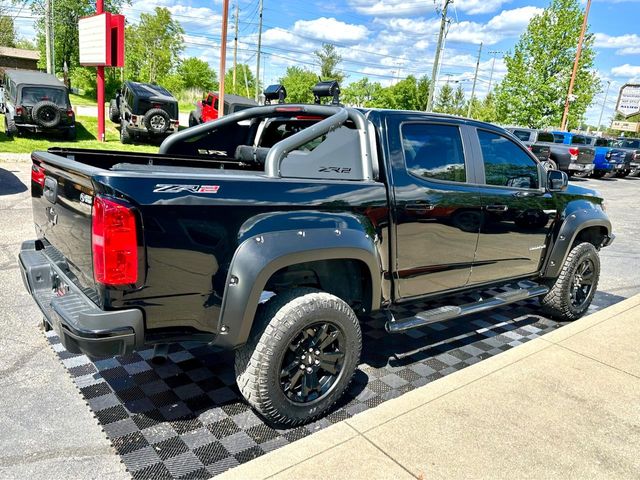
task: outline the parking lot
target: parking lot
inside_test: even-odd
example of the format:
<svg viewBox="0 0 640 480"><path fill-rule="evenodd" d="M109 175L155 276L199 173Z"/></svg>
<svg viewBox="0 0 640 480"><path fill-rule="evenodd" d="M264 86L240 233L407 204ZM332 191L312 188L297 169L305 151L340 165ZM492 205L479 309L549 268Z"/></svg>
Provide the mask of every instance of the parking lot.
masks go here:
<svg viewBox="0 0 640 480"><path fill-rule="evenodd" d="M1 327L0 386L4 408L0 413L1 440L0 477L23 478L207 478L227 470L404 393L556 329L561 325L540 315L536 300L523 302L484 314L419 329L404 335L389 337L385 334L381 315L364 320L364 354L362 363L345 401L329 416L313 424L288 430L276 430L263 423L240 399L235 387L229 354L219 354L203 346L187 343L172 346L167 362L154 364L151 349L124 357L96 361L64 351L53 334L45 335L39 327L41 315L22 285L16 259L20 243L33 237L29 192L30 164L26 156L0 158L0 299ZM599 291L591 308L592 312L640 292L640 255L636 246L640 229L635 208L640 192L640 178L618 179L574 179L571 184L597 189L604 196L617 240L601 253L602 269ZM401 316L426 307L418 304L397 313Z"/></svg>

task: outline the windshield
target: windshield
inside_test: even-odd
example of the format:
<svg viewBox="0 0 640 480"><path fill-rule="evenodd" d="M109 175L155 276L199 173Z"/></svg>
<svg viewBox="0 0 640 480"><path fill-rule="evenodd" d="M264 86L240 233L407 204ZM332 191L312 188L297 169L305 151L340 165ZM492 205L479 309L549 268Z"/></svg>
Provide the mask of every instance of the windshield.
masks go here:
<svg viewBox="0 0 640 480"><path fill-rule="evenodd" d="M616 147L627 148L640 148L640 140L636 139L620 139L614 143Z"/></svg>
<svg viewBox="0 0 640 480"><path fill-rule="evenodd" d="M61 88L47 87L22 87L22 98L21 103L27 105L34 105L41 101L50 101L59 106L68 106L67 98L67 94L65 90Z"/></svg>

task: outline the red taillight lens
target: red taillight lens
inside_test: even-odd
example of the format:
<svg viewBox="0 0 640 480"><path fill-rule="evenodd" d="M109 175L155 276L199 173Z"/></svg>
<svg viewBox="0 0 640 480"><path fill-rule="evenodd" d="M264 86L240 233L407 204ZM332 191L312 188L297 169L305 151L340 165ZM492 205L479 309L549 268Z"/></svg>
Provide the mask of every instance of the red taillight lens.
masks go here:
<svg viewBox="0 0 640 480"><path fill-rule="evenodd" d="M133 210L120 203L104 197L96 196L93 203L92 232L92 245L94 277L97 282L107 285L123 285L136 283L138 276L138 252L136 221Z"/></svg>
<svg viewBox="0 0 640 480"><path fill-rule="evenodd" d="M529 151L533 151L533 150L532 146L527 146L527 148Z"/></svg>
<svg viewBox="0 0 640 480"><path fill-rule="evenodd" d="M19 116L22 116L24 112L24 110L22 106L16 106L15 110L15 114Z"/></svg>
<svg viewBox="0 0 640 480"><path fill-rule="evenodd" d="M68 109L66 113L69 118L73 118L74 116L74 111L72 109Z"/></svg>
<svg viewBox="0 0 640 480"><path fill-rule="evenodd" d="M43 187L44 187L45 179L45 172L44 168L34 164L32 167L31 177L32 181L38 184Z"/></svg>
<svg viewBox="0 0 640 480"><path fill-rule="evenodd" d="M568 151L571 156L578 156L579 152L579 149L574 147L570 147Z"/></svg>

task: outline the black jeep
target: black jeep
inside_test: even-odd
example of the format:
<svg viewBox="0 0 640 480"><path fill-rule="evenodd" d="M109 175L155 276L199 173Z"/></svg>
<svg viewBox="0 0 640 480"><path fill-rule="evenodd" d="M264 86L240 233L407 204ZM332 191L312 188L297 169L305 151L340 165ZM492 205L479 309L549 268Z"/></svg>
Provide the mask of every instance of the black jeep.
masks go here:
<svg viewBox="0 0 640 480"><path fill-rule="evenodd" d="M63 133L68 139L75 140L76 135L75 118L69 99L67 87L53 75L40 72L17 70L7 70L4 74L2 81L3 88L0 97L0 110L5 116L5 132L8 137L16 135L22 131Z"/></svg>
<svg viewBox="0 0 640 480"><path fill-rule="evenodd" d="M123 144L129 143L135 138L145 138L155 140L161 140L173 133L178 131L178 102L169 91L159 85L125 81L122 88L117 92L116 97L110 101L109 116L112 122L121 124L120 133L120 139Z"/></svg>

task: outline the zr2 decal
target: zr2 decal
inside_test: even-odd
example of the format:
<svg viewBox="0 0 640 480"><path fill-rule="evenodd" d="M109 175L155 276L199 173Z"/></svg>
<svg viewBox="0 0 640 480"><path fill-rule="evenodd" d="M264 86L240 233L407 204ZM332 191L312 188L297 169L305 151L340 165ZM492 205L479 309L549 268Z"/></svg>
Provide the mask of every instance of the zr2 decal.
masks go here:
<svg viewBox="0 0 640 480"><path fill-rule="evenodd" d="M175 194L184 192L189 193L193 193L216 194L220 187L217 185L185 185L163 184L157 184L154 188L153 193L175 193Z"/></svg>
<svg viewBox="0 0 640 480"><path fill-rule="evenodd" d="M320 167L319 172L338 173L347 174L351 172L351 168L343 167L338 167L330 166L328 167Z"/></svg>

